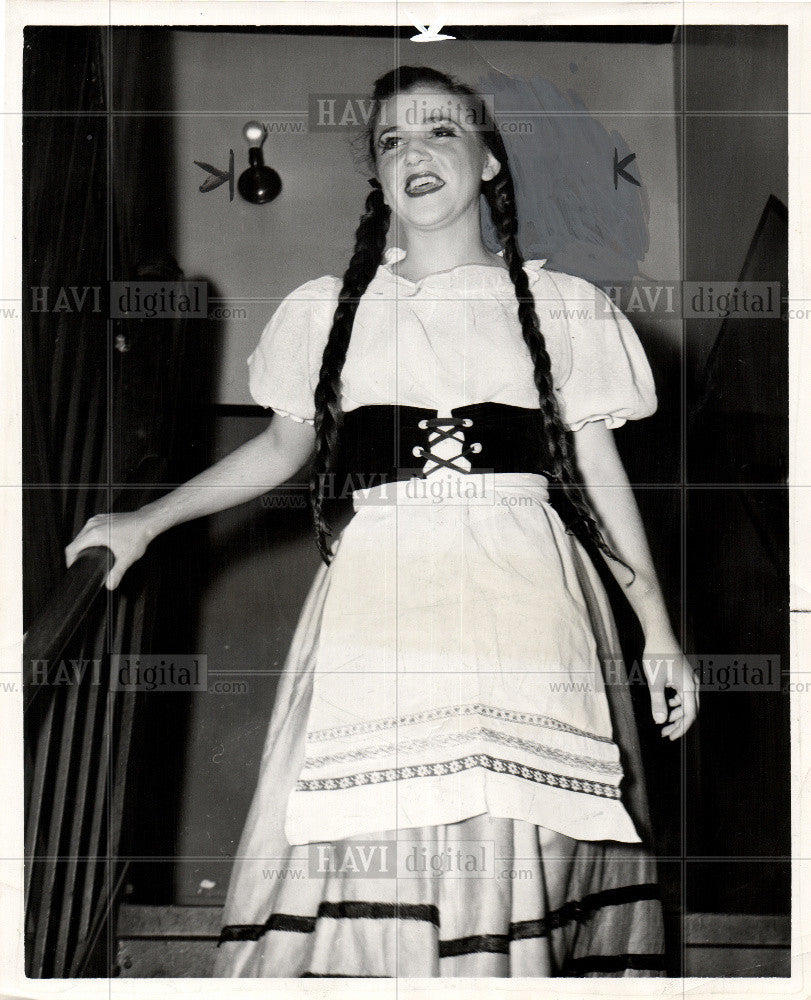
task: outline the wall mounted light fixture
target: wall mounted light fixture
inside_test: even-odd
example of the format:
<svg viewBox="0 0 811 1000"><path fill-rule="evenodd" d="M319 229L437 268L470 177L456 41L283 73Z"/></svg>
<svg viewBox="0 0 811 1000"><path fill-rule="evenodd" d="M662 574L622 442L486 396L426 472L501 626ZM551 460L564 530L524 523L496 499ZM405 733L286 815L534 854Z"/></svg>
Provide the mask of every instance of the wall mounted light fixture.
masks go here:
<svg viewBox="0 0 811 1000"><path fill-rule="evenodd" d="M282 187L281 178L275 170L265 165L262 151L262 147L267 135L267 130L264 124L251 120L243 127L243 133L249 147L249 167L238 178L238 190L243 199L254 204L264 204L276 198Z"/></svg>

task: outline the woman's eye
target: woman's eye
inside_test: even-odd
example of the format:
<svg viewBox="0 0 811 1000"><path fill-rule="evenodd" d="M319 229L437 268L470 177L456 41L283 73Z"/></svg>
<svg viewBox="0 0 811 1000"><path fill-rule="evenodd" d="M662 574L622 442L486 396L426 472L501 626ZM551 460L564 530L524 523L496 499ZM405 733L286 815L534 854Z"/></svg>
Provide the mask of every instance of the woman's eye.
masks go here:
<svg viewBox="0 0 811 1000"><path fill-rule="evenodd" d="M430 135L434 137L453 137L458 135L457 131L453 126L442 124L438 124L431 128ZM402 137L394 135L389 135L380 139L378 143L380 149L384 152L394 148L402 143Z"/></svg>

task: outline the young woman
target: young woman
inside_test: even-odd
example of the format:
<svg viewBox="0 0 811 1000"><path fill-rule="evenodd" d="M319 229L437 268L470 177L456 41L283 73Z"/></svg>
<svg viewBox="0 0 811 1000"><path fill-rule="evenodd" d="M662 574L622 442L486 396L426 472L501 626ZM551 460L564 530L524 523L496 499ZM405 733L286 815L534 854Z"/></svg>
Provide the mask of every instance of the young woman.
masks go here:
<svg viewBox="0 0 811 1000"><path fill-rule="evenodd" d="M653 717L671 741L683 735L698 713L696 681L671 629L635 502L610 429L654 412L657 399L644 351L628 321L592 285L520 256L513 184L505 148L483 102L471 89L432 69L401 67L376 81L368 138L372 183L346 274L309 280L280 303L249 362L252 394L276 413L267 430L195 479L135 514L94 517L66 550L69 564L84 546L107 544L117 557L106 584L112 589L154 536L173 525L255 497L285 482L312 458L311 494L317 540L325 560L304 607L277 693L256 791L231 876L216 967L219 976L481 976L662 975L662 918L653 860L644 842L647 820L633 717L622 678L619 649L607 597L586 548L600 548L644 627L646 651L660 668L647 670ZM325 493L352 491L355 515L333 544L323 510ZM503 250L493 255L482 242L480 204L483 194ZM567 304L586 298L605 311L588 322L565 319Z"/></svg>

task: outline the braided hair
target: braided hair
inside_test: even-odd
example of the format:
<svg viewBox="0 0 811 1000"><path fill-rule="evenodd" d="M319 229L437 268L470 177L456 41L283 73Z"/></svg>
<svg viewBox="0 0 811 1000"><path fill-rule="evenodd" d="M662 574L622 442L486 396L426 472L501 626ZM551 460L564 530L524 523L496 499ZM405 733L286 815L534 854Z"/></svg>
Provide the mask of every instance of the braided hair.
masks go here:
<svg viewBox="0 0 811 1000"><path fill-rule="evenodd" d="M323 559L329 564L331 557L328 539L330 531L323 514L324 480L330 469L337 450L342 416L341 401L341 373L345 362L355 316L361 298L375 274L384 252L391 210L385 205L383 191L376 181L366 199L365 210L355 234L355 249L344 277L330 333L325 348L315 394L315 452L310 481L310 497L317 542Z"/></svg>
<svg viewBox="0 0 811 1000"><path fill-rule="evenodd" d="M366 131L367 157L373 171L376 163L374 135L382 101L424 83L465 99L475 110L476 120L484 125L480 133L483 141L501 165L493 179L482 182L482 192L487 202L518 301L518 314L523 336L534 367L534 379L539 395L543 454L539 455L539 467L562 496L564 509L568 507L567 532L585 534L602 552L634 572L607 544L577 481L569 433L562 419L554 389L551 364L517 239L518 222L514 186L504 143L482 98L474 90L445 74L427 67L402 66L381 76L374 84L372 112ZM355 237L355 249L344 277L315 392L315 453L310 482L310 496L318 547L325 562L332 560L328 539L330 531L323 514L324 482L337 452L341 421L341 377L357 307L383 258L391 215L379 184L374 178Z"/></svg>

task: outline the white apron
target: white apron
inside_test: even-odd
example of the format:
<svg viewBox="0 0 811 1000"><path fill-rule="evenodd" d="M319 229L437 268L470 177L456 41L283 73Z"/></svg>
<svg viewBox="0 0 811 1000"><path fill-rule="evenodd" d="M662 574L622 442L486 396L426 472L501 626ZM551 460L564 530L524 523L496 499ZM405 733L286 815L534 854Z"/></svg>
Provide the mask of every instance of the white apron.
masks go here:
<svg viewBox="0 0 811 1000"><path fill-rule="evenodd" d="M355 513L336 547L319 633L304 762L287 807L284 833L291 844L338 839L368 831L450 823L482 813L525 820L580 839L637 842L640 838L619 796L622 773L589 615L573 561L574 540L549 504L544 477L530 474L467 475L441 471L420 480L401 482L355 494Z"/></svg>

